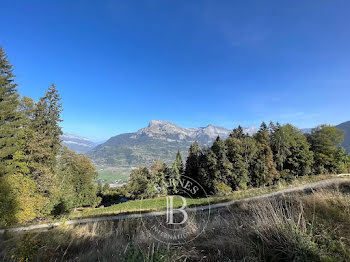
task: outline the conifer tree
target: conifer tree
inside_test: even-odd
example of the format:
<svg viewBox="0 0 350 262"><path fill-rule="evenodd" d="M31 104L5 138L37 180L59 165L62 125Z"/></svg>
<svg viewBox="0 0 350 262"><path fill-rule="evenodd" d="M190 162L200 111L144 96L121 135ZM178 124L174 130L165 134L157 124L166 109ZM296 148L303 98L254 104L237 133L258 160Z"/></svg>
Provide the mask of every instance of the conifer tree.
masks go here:
<svg viewBox="0 0 350 262"><path fill-rule="evenodd" d="M24 156L23 147L24 143L23 130L23 124L24 118L22 114L19 110L20 103L19 100L19 96L16 89L17 85L14 81L13 69L9 62L4 50L0 46L0 177L6 174L21 173L26 172L26 169L24 165Z"/></svg>
<svg viewBox="0 0 350 262"><path fill-rule="evenodd" d="M225 141L227 148L227 159L231 162L232 166L232 170L233 184L231 185L233 189L245 189L249 181L249 161L247 158L247 154L245 142L246 142L246 138L238 138L230 137Z"/></svg>
<svg viewBox="0 0 350 262"><path fill-rule="evenodd" d="M174 194L178 192L178 184L181 177L184 173L184 168L180 152L178 150L176 157L176 158L171 169L170 171L169 169L169 180L171 184L171 188L169 194Z"/></svg>
<svg viewBox="0 0 350 262"><path fill-rule="evenodd" d="M233 138L242 139L247 135L245 134L244 133L243 128L239 125L237 128L233 129L234 130L230 133L229 137Z"/></svg>
<svg viewBox="0 0 350 262"><path fill-rule="evenodd" d="M59 95L55 85L53 83L48 89L45 95L46 105L47 103L47 124L48 134L50 141L50 151L51 149L50 164L53 171L56 165L56 158L60 150L61 146L61 141L60 137L63 133L59 124L62 122L60 117L62 110L62 105L60 101L61 99Z"/></svg>
<svg viewBox="0 0 350 262"><path fill-rule="evenodd" d="M257 141L258 142L262 144L269 144L269 130L265 122L262 122L262 123L259 130L258 131L254 136L254 137Z"/></svg>
<svg viewBox="0 0 350 262"><path fill-rule="evenodd" d="M35 181L37 185L39 191L42 195L46 197L50 197L53 193L53 187L55 183L54 176L54 168L52 165L52 157L50 133L49 134L47 111L47 104L44 98L40 98L34 108L33 119L30 126L27 131L26 153L30 170L30 175Z"/></svg>
<svg viewBox="0 0 350 262"><path fill-rule="evenodd" d="M28 127L30 122L31 100L24 98L21 102L17 91L12 68L3 49L0 46L0 204L1 208L0 217L0 223L9 224L19 222L25 222L42 215L41 210L46 202L41 196L37 194L37 187L34 181L28 175L30 171L28 167L28 159L26 158L25 151Z"/></svg>
<svg viewBox="0 0 350 262"><path fill-rule="evenodd" d="M173 165L173 168L175 171L179 176L179 177L183 174L184 170L183 162L182 160L181 153L178 151L176 155L176 158Z"/></svg>
<svg viewBox="0 0 350 262"><path fill-rule="evenodd" d="M279 177L279 175L276 169L276 165L273 158L273 153L270 146L270 137L267 125L263 122L258 132L254 136L254 138L257 142L257 152L256 156L257 156L251 169L251 182L253 186L260 186L270 184Z"/></svg>
<svg viewBox="0 0 350 262"><path fill-rule="evenodd" d="M215 156L216 160L216 165L214 174L214 177L212 177L213 181L219 182L231 187L235 186L235 182L237 182L233 179L232 172L232 167L233 169L232 163L228 160L227 155L227 150L225 142L218 137L217 138L212 145L211 149ZM219 191L216 188L215 191Z"/></svg>
<svg viewBox="0 0 350 262"><path fill-rule="evenodd" d="M186 161L185 174L187 176L192 178L197 181L200 180L199 174L199 170L200 166L199 164L200 150L201 152L199 145L197 141L196 141L190 146L188 156Z"/></svg>
<svg viewBox="0 0 350 262"><path fill-rule="evenodd" d="M48 89L44 97L39 99L33 109L31 124L27 131L26 153L28 160L28 164L31 171L31 176L36 182L39 192L44 196L50 198L52 203L54 201L55 195L59 193L56 177L56 159L60 152L61 142L60 136L62 133L59 123L61 122L60 115L62 108L57 90L55 86L51 85Z"/></svg>

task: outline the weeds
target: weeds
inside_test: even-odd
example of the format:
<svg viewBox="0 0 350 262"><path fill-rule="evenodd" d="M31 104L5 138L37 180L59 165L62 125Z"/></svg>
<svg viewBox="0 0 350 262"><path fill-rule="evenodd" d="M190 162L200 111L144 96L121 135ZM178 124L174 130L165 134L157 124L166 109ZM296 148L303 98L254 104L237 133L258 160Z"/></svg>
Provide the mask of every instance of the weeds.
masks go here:
<svg viewBox="0 0 350 262"><path fill-rule="evenodd" d="M104 222L75 226L64 226L45 232L7 236L0 243L0 258L4 261L126 261L134 262L139 261L155 262L162 261L290 261L350 261L350 199L348 184L341 184L340 186L306 193L271 198L240 203L224 209L217 210L212 216L204 233L192 242L182 246L169 246L160 243L153 239L144 228L139 219L134 219L109 222ZM196 230L199 226L201 219L196 220L188 224L188 230ZM151 217L145 222L151 224L157 221Z"/></svg>

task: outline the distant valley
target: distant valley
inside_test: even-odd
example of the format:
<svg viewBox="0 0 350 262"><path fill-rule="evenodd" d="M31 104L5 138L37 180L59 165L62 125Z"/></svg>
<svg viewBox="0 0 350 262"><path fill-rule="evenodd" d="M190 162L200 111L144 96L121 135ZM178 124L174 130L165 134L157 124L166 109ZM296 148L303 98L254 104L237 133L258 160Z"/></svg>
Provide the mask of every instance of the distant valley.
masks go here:
<svg viewBox="0 0 350 262"><path fill-rule="evenodd" d="M205 127L193 128L186 128L178 126L171 122L165 121L152 120L147 127L141 129L134 133L121 134L113 137L104 143L97 146L86 153L93 161L97 166L127 168L137 167L141 165L151 166L157 159L171 165L178 150L180 151L184 160L187 155L188 148L196 139L202 146L208 146L219 136L223 139L227 137L231 131L225 128L209 125ZM246 133L252 134L256 131L255 127L245 129Z"/></svg>
<svg viewBox="0 0 350 262"><path fill-rule="evenodd" d="M210 125L205 127L191 128L185 128L168 121L151 120L148 126L133 133L125 133L112 137L102 144L98 144L84 137L66 133L61 137L64 145L73 150L85 153L93 162L97 167L100 174L104 181L108 181L109 177L117 178L121 181L124 181L131 169L143 165L149 167L157 160L163 161L170 166L173 162L177 151L180 151L184 160L186 159L189 146L196 140L203 146L210 146L218 135L223 139L227 138L231 130L221 127ZM345 140L343 145L349 153L350 151L350 120L337 126L340 129L345 131ZM245 133L252 135L257 131L256 127L244 128ZM302 129L303 134L311 132L312 128Z"/></svg>

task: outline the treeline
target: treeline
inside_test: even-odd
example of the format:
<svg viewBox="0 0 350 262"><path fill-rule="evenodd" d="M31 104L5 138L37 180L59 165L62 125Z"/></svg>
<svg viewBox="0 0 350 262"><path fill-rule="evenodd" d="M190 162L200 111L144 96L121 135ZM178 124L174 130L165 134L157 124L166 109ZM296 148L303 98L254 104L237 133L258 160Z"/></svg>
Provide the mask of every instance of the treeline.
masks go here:
<svg viewBox="0 0 350 262"><path fill-rule="evenodd" d="M235 128L227 139L223 140L218 137L210 148L201 147L196 141L190 146L185 168L182 162L180 153L177 154L176 159L172 167L168 167L163 163L157 161L149 171L146 167L141 167L131 172L130 181L121 191L127 196L134 198L147 198L174 192L166 192L165 177L179 177L183 175L193 178L202 185L209 194L216 195L224 195L236 190L271 185L281 180L291 181L297 177L319 174L335 174L345 172L350 172L350 156L346 152L344 148L340 146L344 139L344 133L333 126L323 125L313 129L311 133L305 135L297 128L289 124L283 125L271 123L267 126L264 122L257 133L252 136L244 133L242 127Z"/></svg>
<svg viewBox="0 0 350 262"><path fill-rule="evenodd" d="M8 225L14 223L21 223L50 215L57 215L71 211L74 207L85 206L96 206L99 200L96 195L97 190L93 182L97 176L95 168L85 156L71 151L61 146L61 139L62 131L60 125L61 120L60 115L62 110L61 99L54 84L50 86L43 97L36 102L28 97L20 97L17 90L12 68L3 49L0 46L0 225Z"/></svg>

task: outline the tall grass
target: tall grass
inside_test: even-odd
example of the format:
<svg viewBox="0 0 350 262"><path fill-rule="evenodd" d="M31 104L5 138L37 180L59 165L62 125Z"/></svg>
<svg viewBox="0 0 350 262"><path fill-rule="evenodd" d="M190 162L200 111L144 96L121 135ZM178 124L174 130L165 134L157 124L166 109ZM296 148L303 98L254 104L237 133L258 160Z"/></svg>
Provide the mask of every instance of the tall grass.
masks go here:
<svg viewBox="0 0 350 262"><path fill-rule="evenodd" d="M196 239L183 246L169 246L156 241L152 237L144 227L139 219L134 219L109 222L104 222L75 226L64 226L45 232L33 232L29 234L6 234L0 242L0 260L9 261L159 261L350 261L350 205L349 184L339 184L341 186L309 192L239 203L224 209L217 210L212 216L205 231ZM188 224L188 230L196 231L201 220L199 216L197 221ZM148 218L143 222L151 224L157 222L155 218Z"/></svg>
<svg viewBox="0 0 350 262"><path fill-rule="evenodd" d="M233 200L238 200L250 197L253 197L274 192L281 190L303 185L314 182L330 179L335 177L331 175L316 175L314 176L307 176L298 178L288 182L282 181L272 186L269 186L236 191L226 196L216 196L194 199L186 198L188 206L198 206L225 202ZM93 208L71 214L69 218L74 219L89 217L95 217L109 215L114 215L124 213L134 213L152 211L166 210L166 201L165 197L159 197L153 199L135 200L113 205L109 207L99 208ZM181 200L175 199L174 207L179 207L183 204Z"/></svg>

